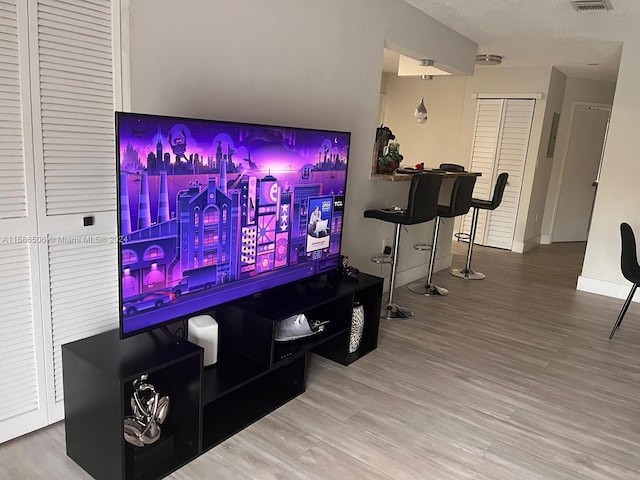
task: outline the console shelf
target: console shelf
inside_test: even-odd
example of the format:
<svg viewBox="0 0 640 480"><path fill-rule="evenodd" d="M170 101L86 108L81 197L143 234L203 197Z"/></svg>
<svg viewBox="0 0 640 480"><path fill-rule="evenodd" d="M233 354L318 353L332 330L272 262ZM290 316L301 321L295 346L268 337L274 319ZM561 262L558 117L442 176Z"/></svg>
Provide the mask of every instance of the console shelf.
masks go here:
<svg viewBox="0 0 640 480"><path fill-rule="evenodd" d="M228 395L217 401L204 406L203 425L203 450L208 450L261 418L300 394L304 392L306 356L301 356L294 361L274 370L237 390L234 394Z"/></svg>
<svg viewBox="0 0 640 480"><path fill-rule="evenodd" d="M202 387L202 400L203 404L207 404L221 397L230 393L261 376L269 372L269 368L243 355L236 352L230 352L215 365L204 369Z"/></svg>
<svg viewBox="0 0 640 480"><path fill-rule="evenodd" d="M382 279L362 273L358 281L335 277L322 277L302 281L229 303L201 313L214 315L219 327L219 356L216 365L203 368L203 349L184 340L177 342L155 330L122 340L115 330L64 345L62 349L64 380L67 454L96 479L153 479L165 476L305 391L307 357L312 351L346 366L376 348L382 292ZM124 440L123 419L131 414L130 399L133 393L133 382L144 373L160 394L170 396L170 409L162 428L161 438L155 443L141 448L133 447ZM301 312L309 319L329 320L323 332L302 339L286 342L275 342L276 325L279 321ZM360 348L354 353L348 353L352 311L356 304L364 306L365 320Z"/></svg>

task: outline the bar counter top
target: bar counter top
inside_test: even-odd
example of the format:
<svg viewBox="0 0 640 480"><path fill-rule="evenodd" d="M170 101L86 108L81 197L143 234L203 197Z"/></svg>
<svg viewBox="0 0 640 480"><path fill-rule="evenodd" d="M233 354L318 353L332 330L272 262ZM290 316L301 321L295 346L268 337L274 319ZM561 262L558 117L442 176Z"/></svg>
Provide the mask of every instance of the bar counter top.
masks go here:
<svg viewBox="0 0 640 480"><path fill-rule="evenodd" d="M481 172L469 172L465 171L461 172L455 171L447 171L439 169L425 169L423 170L415 170L415 172L407 173L399 173L395 172L392 174L377 174L373 173L369 176L371 180L384 181L410 181L413 175L423 173L438 173L448 177L455 177L465 175L481 176Z"/></svg>

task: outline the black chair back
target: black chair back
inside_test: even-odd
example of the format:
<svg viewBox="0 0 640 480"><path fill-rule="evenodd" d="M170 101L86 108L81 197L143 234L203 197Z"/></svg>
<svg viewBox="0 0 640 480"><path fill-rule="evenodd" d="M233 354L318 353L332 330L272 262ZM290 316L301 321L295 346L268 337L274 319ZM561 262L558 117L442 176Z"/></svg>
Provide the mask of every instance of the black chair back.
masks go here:
<svg viewBox="0 0 640 480"><path fill-rule="evenodd" d="M477 177L474 175L463 175L456 178L452 187L450 203L448 207L442 205L438 207L438 216L449 218L465 214L469 211L471 204L473 191Z"/></svg>
<svg viewBox="0 0 640 480"><path fill-rule="evenodd" d="M622 273L627 280L637 285L640 284L640 265L638 265L636 243L634 233L630 225L626 223L621 223L620 227L622 248L621 249L621 269Z"/></svg>
<svg viewBox="0 0 640 480"><path fill-rule="evenodd" d="M422 173L413 175L408 197L407 210L407 224L414 224L429 221L435 218L437 214L438 204L438 197L441 184L443 179L443 175L430 173Z"/></svg>
<svg viewBox="0 0 640 480"><path fill-rule="evenodd" d="M461 165L457 164L447 163L442 163L439 165L439 169L452 172L463 172L465 171L465 167Z"/></svg>
<svg viewBox="0 0 640 480"><path fill-rule="evenodd" d="M508 179L508 173L502 171L498 176L494 190L493 196L491 200L491 205L489 210L495 210L500 204L502 200L504 192Z"/></svg>

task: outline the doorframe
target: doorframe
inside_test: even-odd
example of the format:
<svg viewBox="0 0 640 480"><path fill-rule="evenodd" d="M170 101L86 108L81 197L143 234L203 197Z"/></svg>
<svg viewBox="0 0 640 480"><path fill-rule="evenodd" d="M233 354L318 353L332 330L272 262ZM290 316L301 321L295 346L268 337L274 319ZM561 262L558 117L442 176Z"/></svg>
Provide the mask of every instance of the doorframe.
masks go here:
<svg viewBox="0 0 640 480"><path fill-rule="evenodd" d="M574 101L572 103L567 130L567 137L560 160L559 182L557 190L554 196L553 208L550 221L550 228L548 234L548 241L540 243L544 243L551 244L553 237L559 203L560 194L565 176L566 164L573 131L574 122L576 107L581 106L591 107L609 110L611 113L612 105L600 103L579 101ZM603 150L606 142L606 136L603 145Z"/></svg>

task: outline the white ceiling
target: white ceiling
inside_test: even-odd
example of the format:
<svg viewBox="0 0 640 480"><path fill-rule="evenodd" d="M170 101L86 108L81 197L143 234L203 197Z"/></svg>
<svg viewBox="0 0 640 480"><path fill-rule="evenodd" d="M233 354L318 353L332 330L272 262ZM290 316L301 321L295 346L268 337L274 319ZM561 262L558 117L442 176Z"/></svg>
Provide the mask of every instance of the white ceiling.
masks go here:
<svg viewBox="0 0 640 480"><path fill-rule="evenodd" d="M573 77L612 81L616 80L621 51L622 39L635 35L640 25L640 0L610 0L614 10L602 12L577 13L568 0L404 0L429 15L479 44L478 54L496 54L504 57L501 66L480 68L498 68L532 66L554 66L568 76ZM385 68L393 68L393 55L388 56Z"/></svg>

